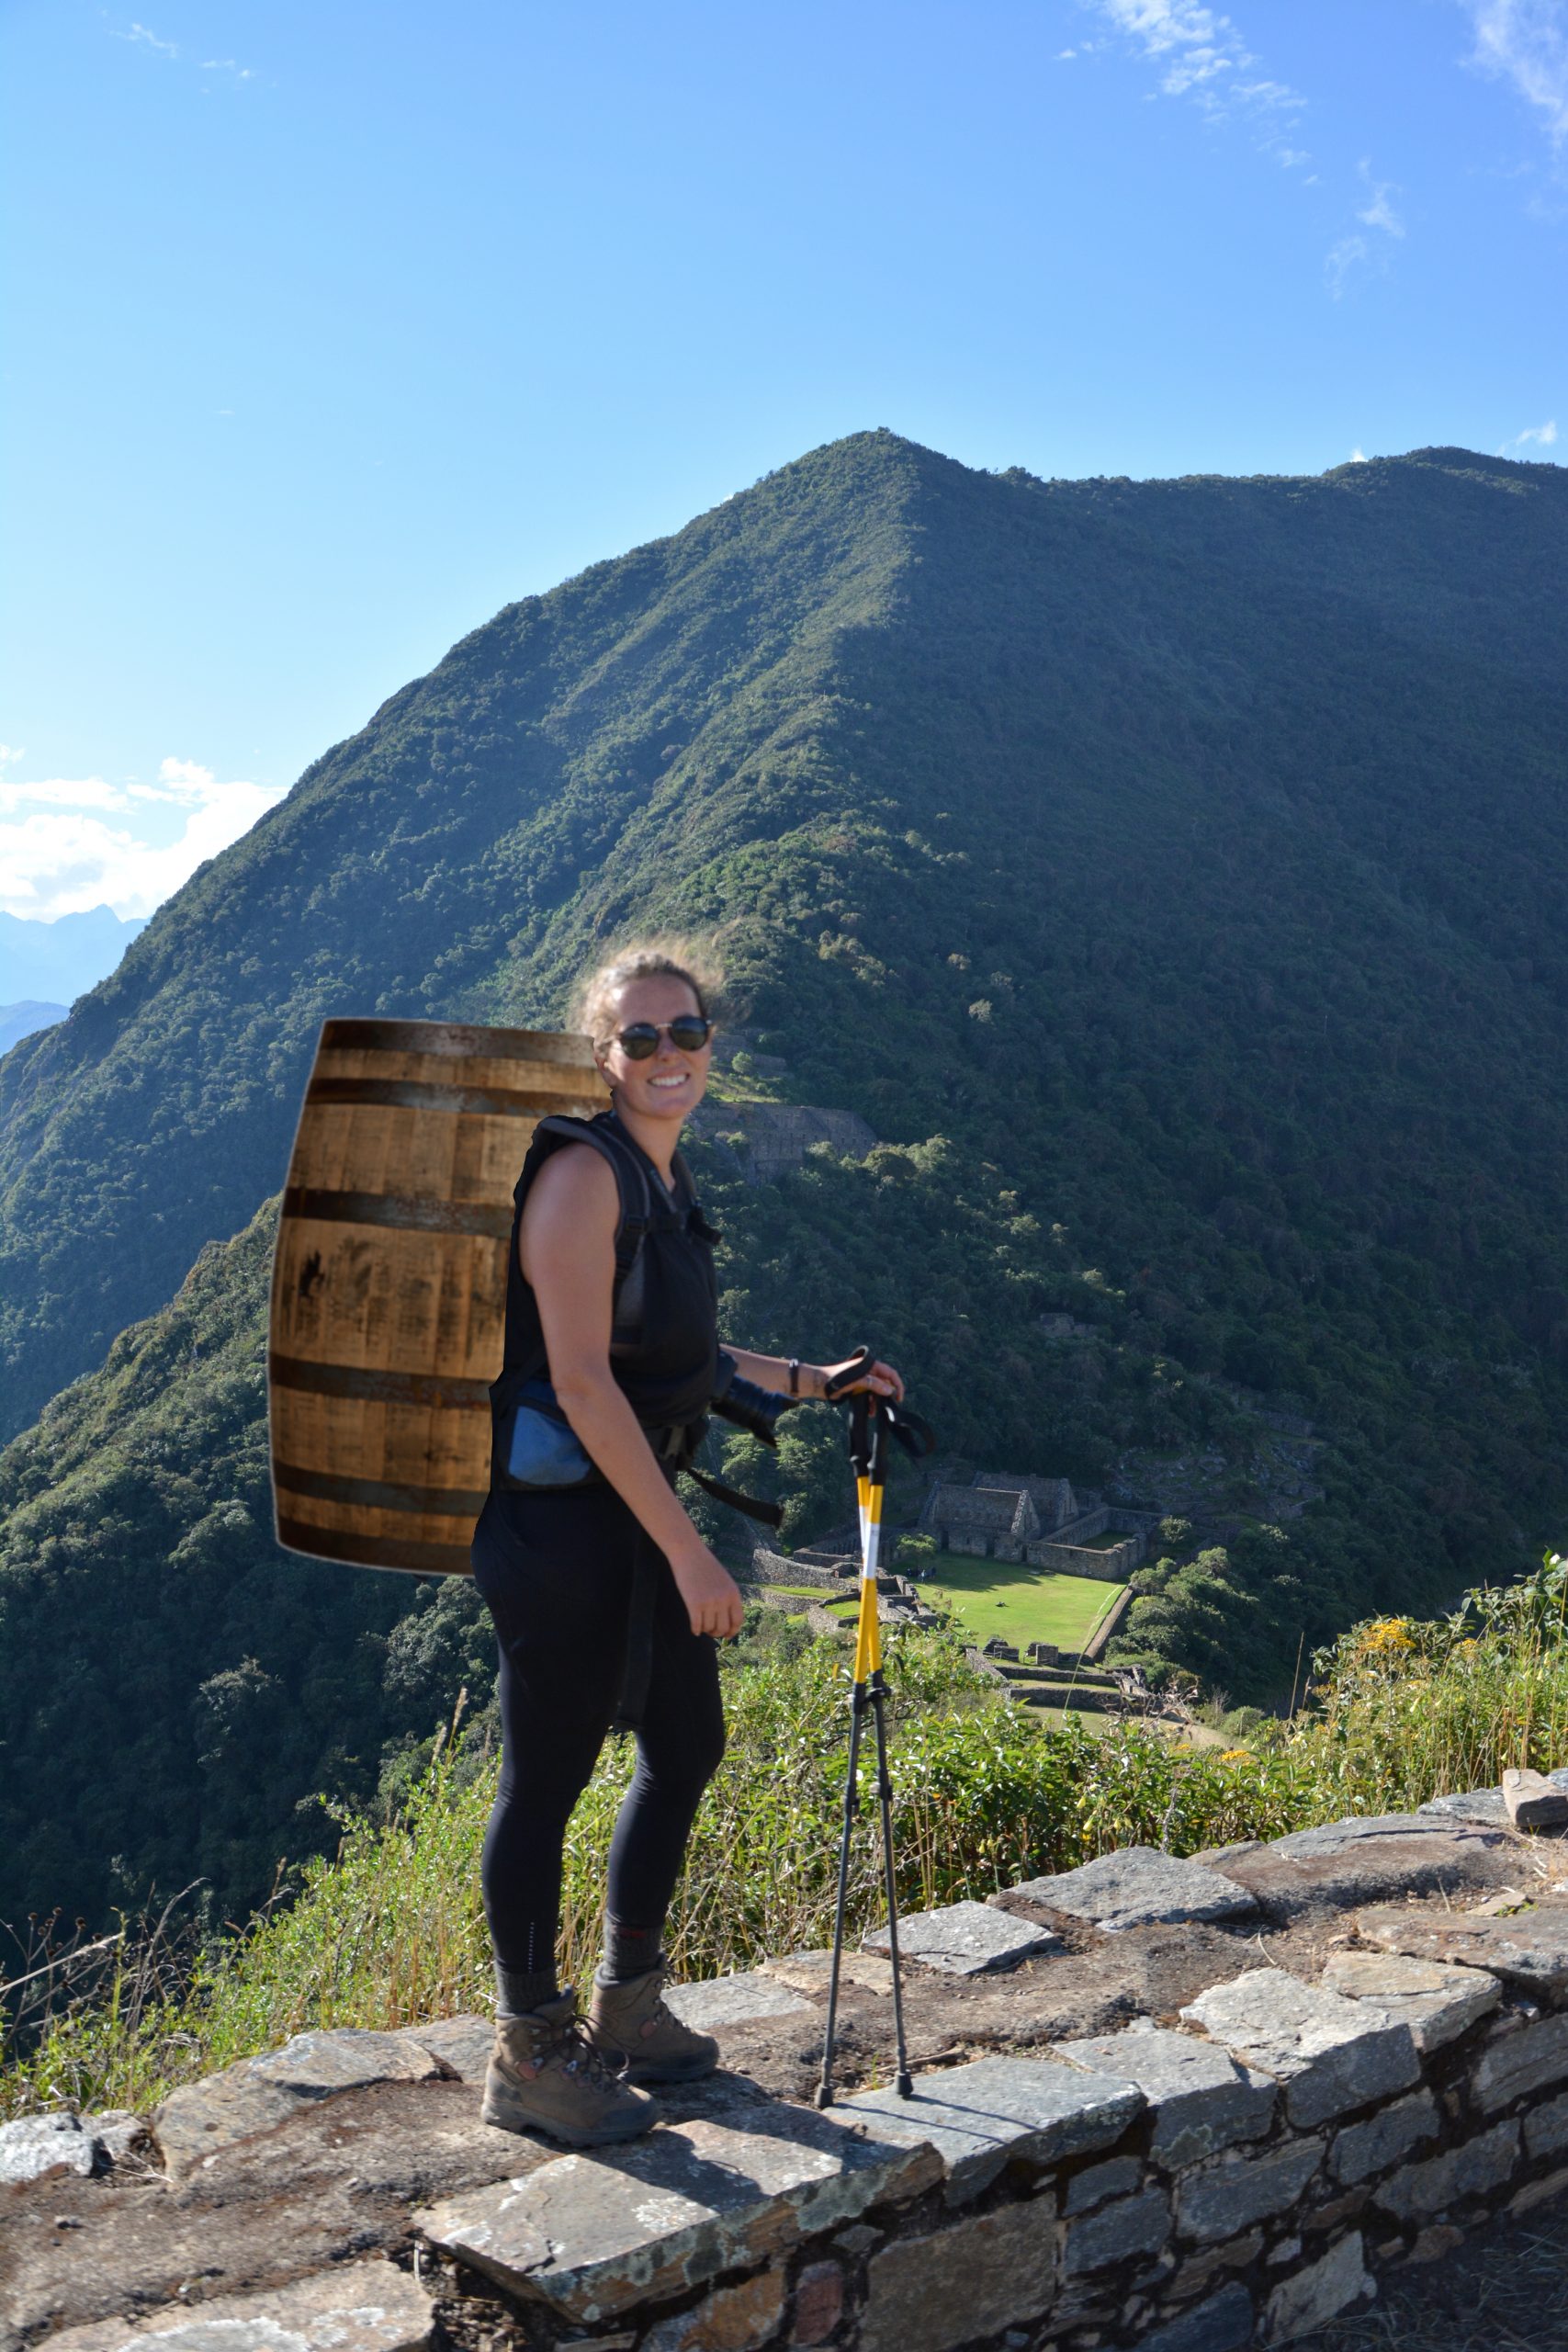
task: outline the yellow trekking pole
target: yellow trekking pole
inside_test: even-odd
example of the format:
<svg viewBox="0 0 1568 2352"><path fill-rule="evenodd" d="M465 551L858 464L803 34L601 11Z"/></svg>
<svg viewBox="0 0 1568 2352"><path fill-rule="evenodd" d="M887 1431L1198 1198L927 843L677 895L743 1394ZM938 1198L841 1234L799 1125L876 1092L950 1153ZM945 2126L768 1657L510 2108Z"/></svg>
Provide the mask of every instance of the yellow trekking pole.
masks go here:
<svg viewBox="0 0 1568 2352"><path fill-rule="evenodd" d="M826 2109L833 2103L832 2070L852 1832L859 1804L858 1773L861 1741L866 1714L874 1717L897 2054L896 2087L900 2097L913 2096L903 2017L892 1817L892 1789L889 1772L878 1607L878 1580L887 1440L890 1429L912 1453L929 1453L935 1442L925 1424L885 1399L863 1391L851 1399L850 1449L856 1474L862 1561L849 1745L824 2052L816 2105ZM839 1385L858 1375L859 1361L840 1376Z"/></svg>

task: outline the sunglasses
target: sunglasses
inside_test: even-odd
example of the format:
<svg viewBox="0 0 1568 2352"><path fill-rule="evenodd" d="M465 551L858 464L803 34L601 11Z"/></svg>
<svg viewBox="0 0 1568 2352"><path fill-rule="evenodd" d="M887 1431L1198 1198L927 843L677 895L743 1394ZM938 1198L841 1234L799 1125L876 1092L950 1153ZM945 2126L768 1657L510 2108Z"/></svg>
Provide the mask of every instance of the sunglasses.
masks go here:
<svg viewBox="0 0 1568 2352"><path fill-rule="evenodd" d="M672 1046L682 1052L697 1053L709 1043L715 1024L704 1015L682 1015L666 1023L635 1023L618 1033L615 1041L629 1059L638 1061L651 1057L656 1053L660 1036L667 1035Z"/></svg>

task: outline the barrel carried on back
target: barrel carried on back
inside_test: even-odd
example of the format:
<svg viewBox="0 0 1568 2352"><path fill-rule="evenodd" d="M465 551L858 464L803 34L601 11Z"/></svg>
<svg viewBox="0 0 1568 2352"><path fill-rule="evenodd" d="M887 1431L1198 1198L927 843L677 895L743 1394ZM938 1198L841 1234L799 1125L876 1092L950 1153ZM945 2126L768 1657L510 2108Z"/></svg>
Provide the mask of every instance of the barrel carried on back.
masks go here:
<svg viewBox="0 0 1568 2352"><path fill-rule="evenodd" d="M591 1116L609 1101L587 1036L423 1022L335 1018L323 1024L291 1158L274 1265L269 1358L269 1402L277 1539L286 1548L329 1560L421 1573L468 1573L468 1542L489 1485L490 1385L501 1371L513 1192L536 1121L554 1113Z"/></svg>

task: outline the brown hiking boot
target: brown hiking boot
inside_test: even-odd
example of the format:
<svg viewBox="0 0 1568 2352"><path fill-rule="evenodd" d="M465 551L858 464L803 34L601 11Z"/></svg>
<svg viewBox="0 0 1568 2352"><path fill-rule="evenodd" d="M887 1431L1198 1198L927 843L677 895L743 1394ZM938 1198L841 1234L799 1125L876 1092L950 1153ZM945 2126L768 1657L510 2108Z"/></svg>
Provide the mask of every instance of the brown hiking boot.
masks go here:
<svg viewBox="0 0 1568 2352"><path fill-rule="evenodd" d="M718 2064L718 2044L713 2038L689 2030L672 2014L662 1998L666 1973L662 1963L626 1983L594 1983L587 2030L610 2063L621 2064L629 2082L675 2083L692 2080L713 2072Z"/></svg>
<svg viewBox="0 0 1568 2352"><path fill-rule="evenodd" d="M658 2119L656 2102L615 2075L577 2016L575 1993L568 1991L552 2002L521 2017L496 2019L496 2042L487 2070L481 2116L484 2122L513 2132L540 2132L572 2147L597 2146L638 2136Z"/></svg>

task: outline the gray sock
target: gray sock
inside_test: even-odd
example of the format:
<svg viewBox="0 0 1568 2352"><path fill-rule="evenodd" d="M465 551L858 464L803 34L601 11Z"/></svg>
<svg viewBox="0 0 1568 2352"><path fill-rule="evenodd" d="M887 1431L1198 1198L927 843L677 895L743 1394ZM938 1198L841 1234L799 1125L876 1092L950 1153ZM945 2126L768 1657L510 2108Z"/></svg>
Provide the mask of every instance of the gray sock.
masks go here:
<svg viewBox="0 0 1568 2352"><path fill-rule="evenodd" d="M557 1973L553 1967L540 1971L520 1971L508 1968L497 1958L493 1963L497 1996L496 2015L502 2021L523 2017L558 1998L559 1993Z"/></svg>
<svg viewBox="0 0 1568 2352"><path fill-rule="evenodd" d="M639 1927L620 1922L606 1915L603 1956L594 1974L600 1985L624 1984L648 1973L662 1961L663 1921L649 1927Z"/></svg>

